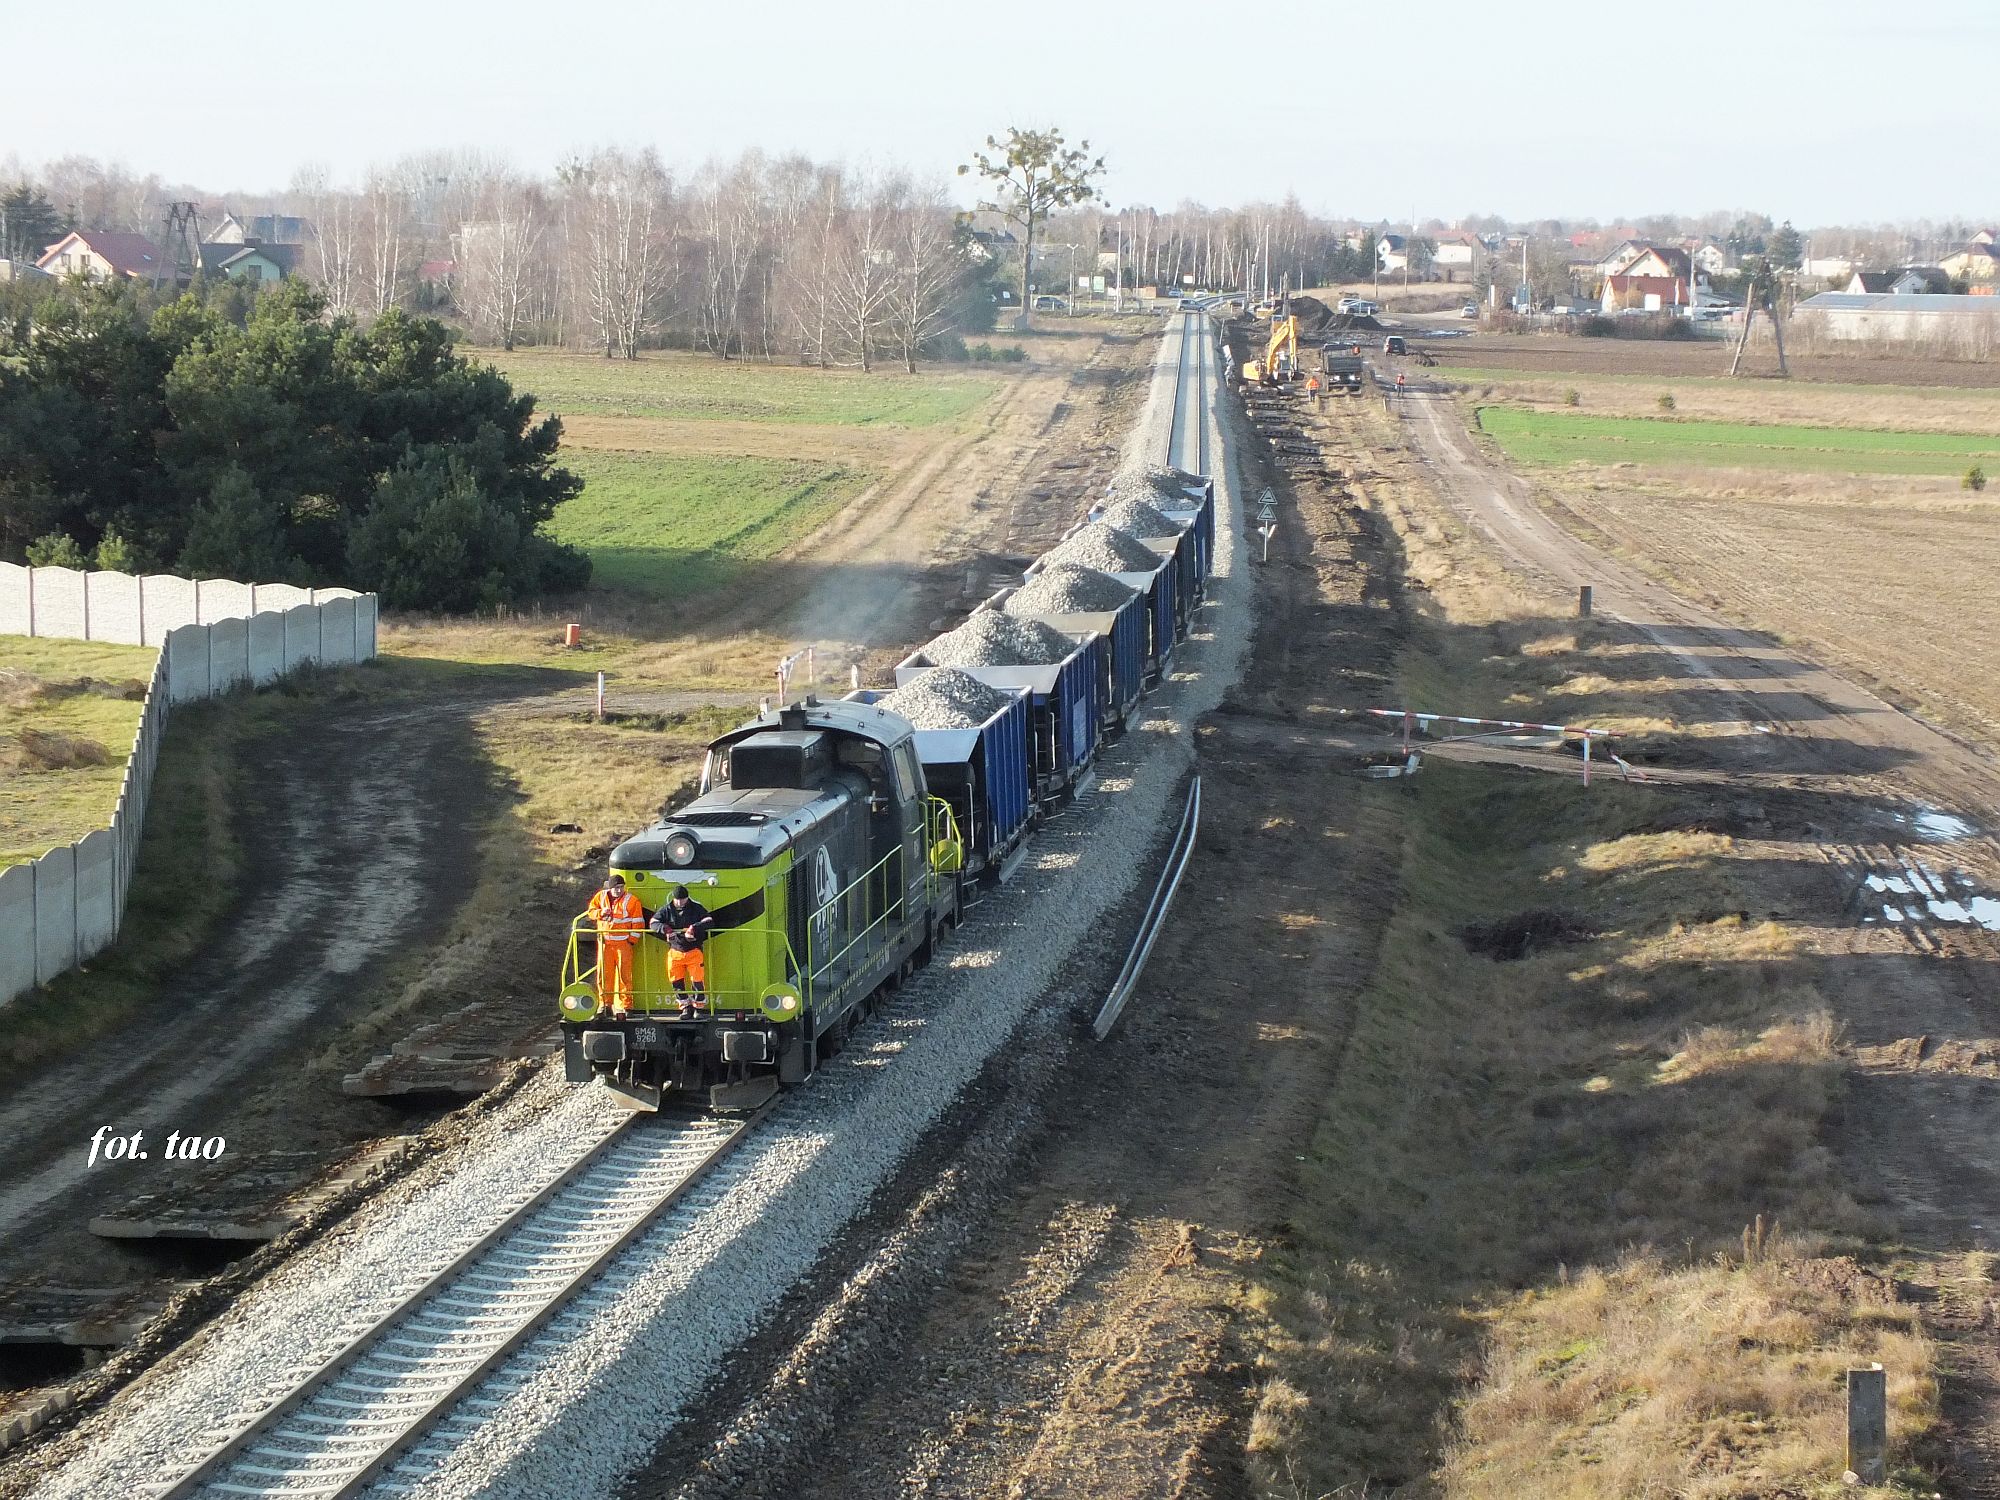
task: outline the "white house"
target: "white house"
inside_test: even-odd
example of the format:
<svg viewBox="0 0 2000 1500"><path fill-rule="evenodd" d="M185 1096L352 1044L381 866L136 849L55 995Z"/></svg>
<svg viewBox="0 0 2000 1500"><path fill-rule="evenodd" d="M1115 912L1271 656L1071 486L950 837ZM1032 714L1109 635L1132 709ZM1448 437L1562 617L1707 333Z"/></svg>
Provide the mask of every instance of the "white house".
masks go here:
<svg viewBox="0 0 2000 1500"><path fill-rule="evenodd" d="M134 233L77 230L50 246L36 263L37 268L56 276L78 274L92 280L104 281L120 277L153 280L162 265L161 252L147 236Z"/></svg>
<svg viewBox="0 0 2000 1500"><path fill-rule="evenodd" d="M1439 238L1433 256L1433 265L1443 280L1451 282L1475 280L1486 260L1486 250L1482 241L1475 235L1468 233L1455 233Z"/></svg>

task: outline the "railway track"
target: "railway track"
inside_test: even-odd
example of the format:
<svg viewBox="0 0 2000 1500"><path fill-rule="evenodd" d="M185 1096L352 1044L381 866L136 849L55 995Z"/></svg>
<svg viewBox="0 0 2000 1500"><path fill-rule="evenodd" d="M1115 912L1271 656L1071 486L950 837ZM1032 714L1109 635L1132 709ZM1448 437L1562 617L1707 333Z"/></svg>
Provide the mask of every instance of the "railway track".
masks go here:
<svg viewBox="0 0 2000 1500"><path fill-rule="evenodd" d="M624 1247L688 1192L748 1135L764 1111L737 1120L708 1116L636 1115L472 1248L196 1463L190 1471L153 1493L162 1500L354 1495L380 1479L402 1454L421 1449L424 1437L464 1405L478 1407L477 1386L567 1304L588 1296L600 1273Z"/></svg>
<svg viewBox="0 0 2000 1500"><path fill-rule="evenodd" d="M1205 417L1207 388L1212 375L1214 352L1207 313L1191 310L1182 313L1181 343L1166 464L1191 473L1209 474L1209 430Z"/></svg>

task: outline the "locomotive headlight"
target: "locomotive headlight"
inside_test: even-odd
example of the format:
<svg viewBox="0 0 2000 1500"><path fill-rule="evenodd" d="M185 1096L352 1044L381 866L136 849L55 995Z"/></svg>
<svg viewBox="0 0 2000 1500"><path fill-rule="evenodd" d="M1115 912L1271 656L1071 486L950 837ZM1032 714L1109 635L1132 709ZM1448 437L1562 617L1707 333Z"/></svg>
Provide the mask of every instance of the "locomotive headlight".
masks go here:
<svg viewBox="0 0 2000 1500"><path fill-rule="evenodd" d="M598 1011L598 1000L596 994L588 985L578 984L567 988L560 997L559 1006L564 1019L574 1021L590 1020Z"/></svg>
<svg viewBox="0 0 2000 1500"><path fill-rule="evenodd" d="M767 1020L780 1023L798 1019L802 1009L800 998L795 988L783 983L770 985L760 996L760 1007Z"/></svg>
<svg viewBox="0 0 2000 1500"><path fill-rule="evenodd" d="M697 844L692 836L682 831L670 835L665 844L665 856L669 864L676 867L687 867L694 862L697 852Z"/></svg>

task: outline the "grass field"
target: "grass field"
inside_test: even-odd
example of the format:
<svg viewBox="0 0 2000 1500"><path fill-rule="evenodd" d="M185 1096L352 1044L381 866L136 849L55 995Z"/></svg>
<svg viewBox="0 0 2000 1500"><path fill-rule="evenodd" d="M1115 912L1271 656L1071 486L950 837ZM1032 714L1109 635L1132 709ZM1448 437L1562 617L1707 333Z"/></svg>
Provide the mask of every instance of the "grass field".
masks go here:
<svg viewBox="0 0 2000 1500"><path fill-rule="evenodd" d="M562 508L550 529L558 539L581 547L592 556L596 587L676 599L727 583L747 563L771 557L811 533L865 486L869 476L834 465L744 456L694 456L578 449L565 451L565 462L586 480L585 492Z"/></svg>
<svg viewBox="0 0 2000 1500"><path fill-rule="evenodd" d="M0 867L32 859L52 847L72 842L109 822L141 712L143 693L157 654L156 649L89 642L0 636Z"/></svg>
<svg viewBox="0 0 2000 1500"><path fill-rule="evenodd" d="M1479 423L1516 461L1543 465L1632 463L1765 468L1799 472L1903 474L1960 474L1973 465L2000 466L2000 436L1871 429L1668 420L1489 407L1479 410Z"/></svg>
<svg viewBox="0 0 2000 1500"><path fill-rule="evenodd" d="M542 407L553 411L664 418L746 420L762 423L926 427L951 421L979 407L997 388L997 377L983 372L927 369L914 378L895 373L823 370L726 362L706 356L655 353L635 362L555 350L468 350L470 357L496 365L518 388L535 393Z"/></svg>

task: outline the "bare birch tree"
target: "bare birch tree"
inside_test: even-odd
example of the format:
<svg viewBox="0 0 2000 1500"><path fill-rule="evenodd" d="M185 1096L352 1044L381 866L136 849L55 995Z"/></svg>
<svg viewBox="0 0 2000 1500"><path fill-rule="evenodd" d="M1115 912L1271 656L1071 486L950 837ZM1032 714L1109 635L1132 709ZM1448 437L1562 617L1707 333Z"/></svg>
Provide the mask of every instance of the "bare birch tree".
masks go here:
<svg viewBox="0 0 2000 1500"><path fill-rule="evenodd" d="M400 174L392 170L376 169L370 172L365 191L365 279L363 291L367 312L377 315L400 302L410 271L408 235L410 224L410 195Z"/></svg>
<svg viewBox="0 0 2000 1500"><path fill-rule="evenodd" d="M834 239L834 254L826 270L831 319L847 349L858 359L864 372L871 370L876 343L883 338L896 285L896 229L908 194L907 183L893 177L863 186Z"/></svg>
<svg viewBox="0 0 2000 1500"><path fill-rule="evenodd" d="M893 242L895 272L886 309L887 323L902 354L906 373L914 374L919 353L925 344L949 326L952 303L966 273L966 259L951 207L942 187L934 186L909 192L896 213Z"/></svg>
<svg viewBox="0 0 2000 1500"><path fill-rule="evenodd" d="M607 358L618 352L632 360L659 310L655 303L669 291L671 258L663 241L663 218L670 182L653 151L632 154L607 149L565 165L559 175L565 190L565 233L578 269L574 278L588 323Z"/></svg>
<svg viewBox="0 0 2000 1500"><path fill-rule="evenodd" d="M293 180L293 196L302 202L307 220L308 273L326 295L329 310L337 315L356 311L363 279L363 215L354 194L333 186L326 167L316 164L302 169Z"/></svg>
<svg viewBox="0 0 2000 1500"><path fill-rule="evenodd" d="M459 239L458 274L462 303L476 330L512 352L537 298L542 243L547 227L547 208L540 184L508 172L490 178L476 218L462 226Z"/></svg>

